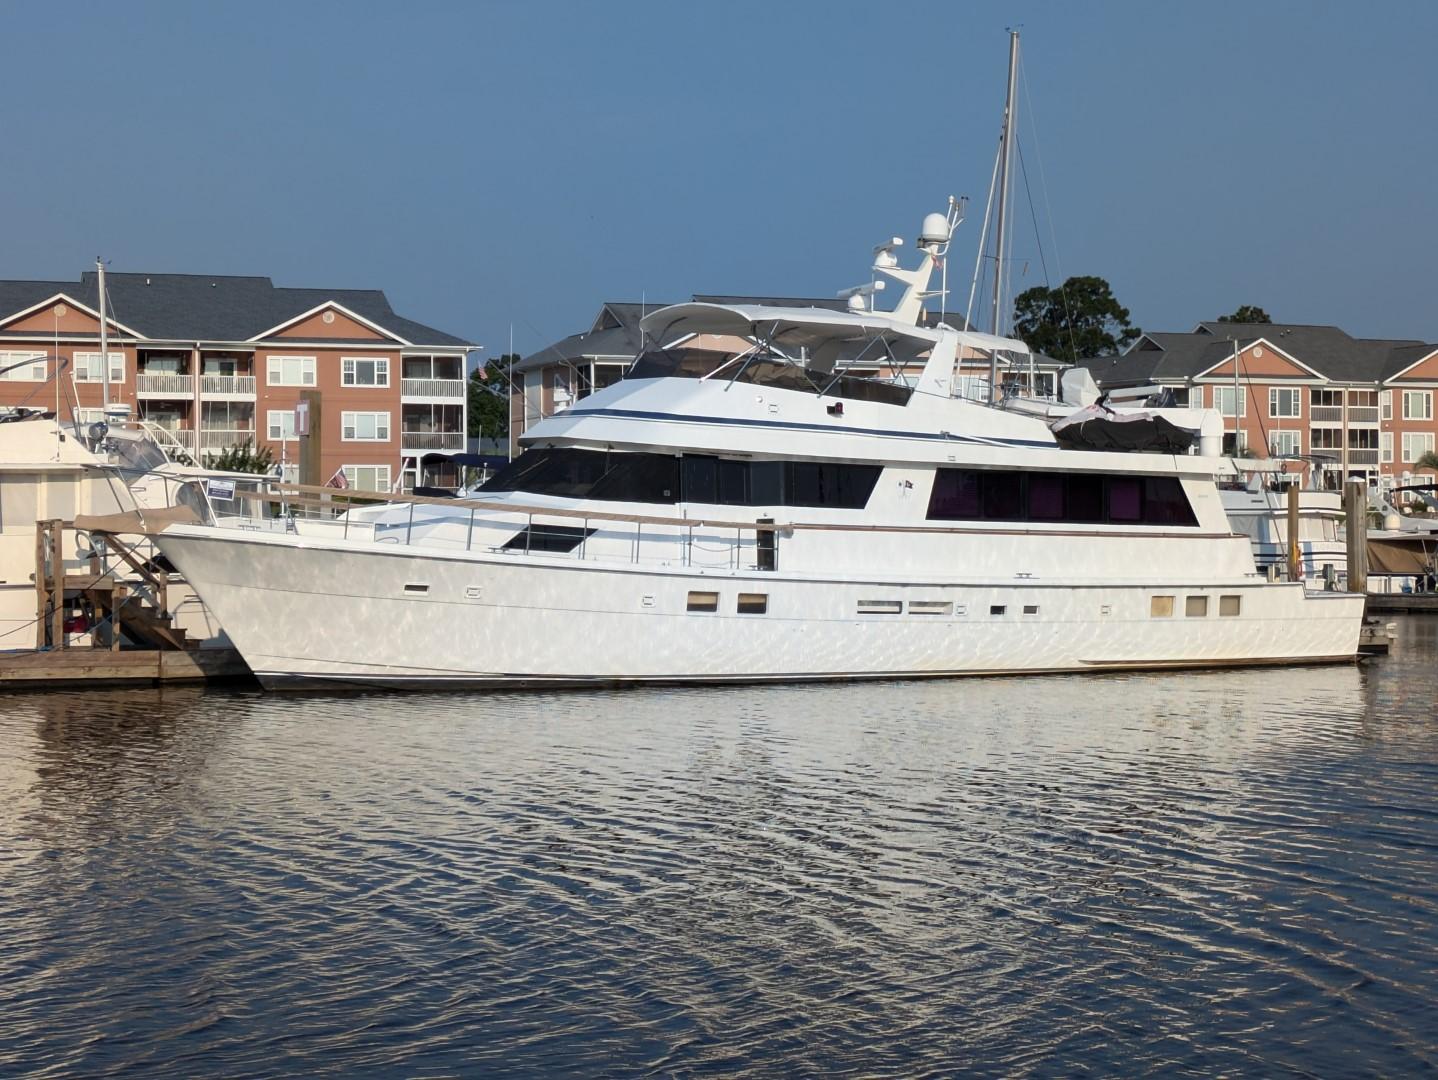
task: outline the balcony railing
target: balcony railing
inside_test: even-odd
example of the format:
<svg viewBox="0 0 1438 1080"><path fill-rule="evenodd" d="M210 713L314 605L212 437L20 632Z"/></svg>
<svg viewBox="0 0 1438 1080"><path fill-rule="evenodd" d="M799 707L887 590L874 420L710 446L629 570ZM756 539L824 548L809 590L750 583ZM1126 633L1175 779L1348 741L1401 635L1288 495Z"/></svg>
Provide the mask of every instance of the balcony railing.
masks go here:
<svg viewBox="0 0 1438 1080"><path fill-rule="evenodd" d="M402 448L422 450L443 450L447 449L464 450L466 437L465 432L415 432L402 430L400 440Z"/></svg>
<svg viewBox="0 0 1438 1080"><path fill-rule="evenodd" d="M402 397L425 397L455 399L463 399L465 395L465 384L463 380L431 379L419 379L403 378L402 383Z"/></svg>
<svg viewBox="0 0 1438 1080"><path fill-rule="evenodd" d="M1348 412L1348 418L1351 423L1375 424L1379 423L1379 408L1371 406L1350 406Z"/></svg>
<svg viewBox="0 0 1438 1080"><path fill-rule="evenodd" d="M153 437L166 449L172 449L171 442L178 444L184 450L193 452L195 445L195 430L187 428L168 428L158 424L153 426L159 431L152 431Z"/></svg>
<svg viewBox="0 0 1438 1080"><path fill-rule="evenodd" d="M221 450L242 444L247 441L254 443L256 439L256 432L252 429L202 428L198 433L200 450Z"/></svg>
<svg viewBox="0 0 1438 1080"><path fill-rule="evenodd" d="M1362 448L1348 448L1347 454L1348 465L1378 465L1380 451L1376 449Z"/></svg>
<svg viewBox="0 0 1438 1080"><path fill-rule="evenodd" d="M194 391L191 376L183 374L149 374L141 373L136 376L136 392L141 395L158 395L176 397L190 397Z"/></svg>
<svg viewBox="0 0 1438 1080"><path fill-rule="evenodd" d="M254 396L256 392L256 380L254 376L201 375L201 392L203 396L218 395L235 395Z"/></svg>
<svg viewBox="0 0 1438 1080"><path fill-rule="evenodd" d="M1311 422L1318 423L1343 423L1343 406L1311 406L1310 415Z"/></svg>

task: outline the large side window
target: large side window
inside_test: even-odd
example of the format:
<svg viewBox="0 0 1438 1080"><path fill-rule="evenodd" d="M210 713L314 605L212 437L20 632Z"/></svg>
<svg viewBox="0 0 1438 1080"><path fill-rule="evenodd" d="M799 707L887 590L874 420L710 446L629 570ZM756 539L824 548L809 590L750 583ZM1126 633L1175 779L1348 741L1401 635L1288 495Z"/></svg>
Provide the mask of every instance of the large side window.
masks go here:
<svg viewBox="0 0 1438 1080"><path fill-rule="evenodd" d="M926 516L931 520L975 520L1194 526L1198 523L1180 481L1174 477L1110 474L1033 472L1005 470L971 470L942 468L937 470Z"/></svg>
<svg viewBox="0 0 1438 1080"><path fill-rule="evenodd" d="M545 494L565 497L672 504L678 502L741 506L794 506L853 509L865 507L883 469L879 466L828 463L732 460L708 455L672 455L649 453L618 453L572 448L530 449L489 480L481 490Z"/></svg>

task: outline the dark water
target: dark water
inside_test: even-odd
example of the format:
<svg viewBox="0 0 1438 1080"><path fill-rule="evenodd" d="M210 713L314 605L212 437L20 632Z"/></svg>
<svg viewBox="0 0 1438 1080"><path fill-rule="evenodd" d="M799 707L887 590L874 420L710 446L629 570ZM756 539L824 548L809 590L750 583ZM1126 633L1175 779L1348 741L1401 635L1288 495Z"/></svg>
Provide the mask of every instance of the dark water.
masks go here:
<svg viewBox="0 0 1438 1080"><path fill-rule="evenodd" d="M1364 668L605 694L299 698L196 691L73 693L0 699L0 1076L898 1076L1099 1074L1393 1076L1433 1070L1438 1048L1438 619L1400 621L1402 653Z"/></svg>

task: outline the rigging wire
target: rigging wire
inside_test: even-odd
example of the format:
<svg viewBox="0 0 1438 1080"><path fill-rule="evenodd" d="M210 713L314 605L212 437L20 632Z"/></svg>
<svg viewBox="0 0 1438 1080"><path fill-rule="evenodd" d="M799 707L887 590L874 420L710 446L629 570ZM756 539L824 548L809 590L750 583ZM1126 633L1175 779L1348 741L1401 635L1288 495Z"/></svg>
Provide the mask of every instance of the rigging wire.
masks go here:
<svg viewBox="0 0 1438 1080"><path fill-rule="evenodd" d="M1051 239L1051 248L1055 257L1055 274L1062 277L1061 259L1058 247L1055 226L1042 158L1038 126L1027 78L1026 64L1021 58L1019 68L1030 127L1033 132L1033 144L1040 181L1040 188L1045 201L1045 208ZM1066 281L1061 281L1059 288L1069 332L1071 352L1076 363L1077 349L1073 328L1073 315L1066 288ZM1026 192L1028 188L1027 174L1024 169L1020 142L1021 171L1024 171ZM1039 239L1039 230L1035 221L1035 234L1040 246L1040 253L1042 262L1042 243ZM1033 205L1031 192L1029 198L1032 212Z"/></svg>

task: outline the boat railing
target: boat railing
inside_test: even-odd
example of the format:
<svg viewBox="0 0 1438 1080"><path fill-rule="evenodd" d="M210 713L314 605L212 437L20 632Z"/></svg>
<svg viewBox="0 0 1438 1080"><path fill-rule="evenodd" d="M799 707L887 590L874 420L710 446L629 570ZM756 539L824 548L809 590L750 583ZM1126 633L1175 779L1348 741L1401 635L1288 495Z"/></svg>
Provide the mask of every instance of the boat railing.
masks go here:
<svg viewBox="0 0 1438 1080"><path fill-rule="evenodd" d="M952 535L973 533L973 528L939 523L905 524L840 522L781 522L767 519L740 521L702 517L646 515L523 504L503 500L416 496L278 483L267 491L237 491L236 497L258 507L278 507L279 517L261 513L247 524L235 518L221 527L293 532L332 539L372 542L433 549L586 561L739 570L773 570L780 562L780 538L792 543L801 534L839 533ZM1205 541L1243 537L1239 532L1109 531L1102 536L1166 537ZM384 510L383 518L355 517L346 508ZM1017 535L1045 531L1017 525L999 531ZM551 539L561 535L575 542L551 547L535 538ZM421 513L428 508L444 508L444 514Z"/></svg>

